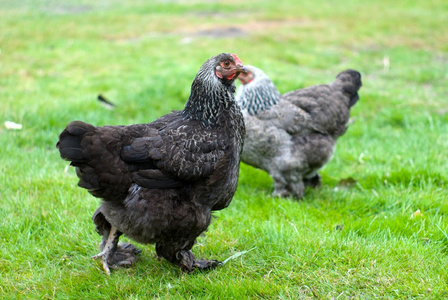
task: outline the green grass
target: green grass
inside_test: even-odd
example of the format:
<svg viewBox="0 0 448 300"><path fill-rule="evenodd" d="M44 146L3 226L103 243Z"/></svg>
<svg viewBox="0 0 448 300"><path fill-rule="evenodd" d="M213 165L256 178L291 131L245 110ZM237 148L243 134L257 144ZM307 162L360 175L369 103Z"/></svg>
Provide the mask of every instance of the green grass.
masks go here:
<svg viewBox="0 0 448 300"><path fill-rule="evenodd" d="M443 0L347 1L248 1L52 1L48 0L22 1L2 0L0 4L0 218L0 299L242 299L442 299L448 297L448 220L447 188L448 182L448 34L448 2ZM141 123L151 121L173 109L183 109L194 75L205 60L221 52L236 52L244 63L260 67L272 78L281 92L332 81L337 72L349 67L359 70L363 76L361 99L352 111L353 122L348 131L340 140L333 160L322 170L323 186L317 190L308 190L303 201L271 198L272 181L266 173L242 164L239 188L229 208L218 212L206 235L201 237L193 250L197 256L223 260L241 251L253 249L213 271L187 275L165 261L156 259L153 246L144 246L140 261L130 269L114 271L110 277L105 275L99 263L88 258L96 253L99 238L90 219L99 202L77 186L74 170L61 160L55 147L58 135L68 122L77 118L96 125ZM112 112L96 103L97 93L102 93L118 106ZM4 120L23 124L22 131L5 130ZM213 30L230 28L235 36L213 37Z"/></svg>

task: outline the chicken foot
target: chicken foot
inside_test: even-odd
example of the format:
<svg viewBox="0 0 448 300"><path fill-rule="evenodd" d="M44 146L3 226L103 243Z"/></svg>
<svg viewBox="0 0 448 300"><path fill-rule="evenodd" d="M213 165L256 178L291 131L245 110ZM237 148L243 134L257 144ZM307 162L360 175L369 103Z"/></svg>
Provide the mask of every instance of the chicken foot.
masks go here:
<svg viewBox="0 0 448 300"><path fill-rule="evenodd" d="M274 180L274 192L271 194L275 197L280 197L284 198L289 197L293 197L297 199L303 198L305 193L305 187L307 186L316 187L320 185L320 175L318 174L308 179L303 178L300 175L289 172L284 171L283 173L279 173L271 175ZM269 174L274 173L273 171Z"/></svg>
<svg viewBox="0 0 448 300"><path fill-rule="evenodd" d="M112 226L109 230L105 230L102 241L100 244L100 248L101 252L99 254L92 256L93 259L97 259L101 257L102 261L103 268L108 276L110 274L110 269L116 269L119 267L129 267L134 263L136 259L136 255L142 251L136 248L133 244L127 243L118 244L118 240L122 233Z"/></svg>
<svg viewBox="0 0 448 300"><path fill-rule="evenodd" d="M280 197L284 198L289 197L293 197L297 199L301 199L304 196L305 186L304 182L301 179L297 181L292 183L284 184L281 182L275 182L275 188L273 194L272 192L273 197Z"/></svg>
<svg viewBox="0 0 448 300"><path fill-rule="evenodd" d="M181 258L180 264L181 270L187 273L191 272L195 269L206 270L210 270L215 268L222 263L220 261L212 260L196 259L194 255L191 250L187 251L183 250L178 253L178 254Z"/></svg>
<svg viewBox="0 0 448 300"><path fill-rule="evenodd" d="M272 194L273 197L287 197L291 194L290 193L287 189L287 182L281 174L273 174L272 176L274 180L274 190Z"/></svg>
<svg viewBox="0 0 448 300"><path fill-rule="evenodd" d="M290 191L291 195L292 196L297 199L300 199L304 197L305 191L305 185L301 177L300 179L294 182L289 183L287 189Z"/></svg>
<svg viewBox="0 0 448 300"><path fill-rule="evenodd" d="M220 265L222 262L214 260L196 259L196 258L190 249L194 243L194 242L187 242L186 248L180 250L176 250L175 245L166 243L162 243L160 242L156 244L156 251L159 257L163 257L172 263L180 266L181 270L187 273L190 273L194 271L194 269L207 270L213 269Z"/></svg>

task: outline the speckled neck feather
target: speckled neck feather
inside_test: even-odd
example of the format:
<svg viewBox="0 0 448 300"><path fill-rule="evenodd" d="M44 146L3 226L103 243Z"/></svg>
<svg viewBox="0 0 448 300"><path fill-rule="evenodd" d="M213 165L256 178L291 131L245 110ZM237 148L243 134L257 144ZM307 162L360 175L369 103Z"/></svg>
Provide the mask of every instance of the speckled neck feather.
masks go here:
<svg viewBox="0 0 448 300"><path fill-rule="evenodd" d="M269 110L273 106L277 104L280 100L280 94L279 92L273 83L265 73L259 69L252 66L248 66L249 71L253 73L254 79L248 83L241 85L236 96L236 100L242 109L247 111L250 115L256 115L261 112L265 110Z"/></svg>
<svg viewBox="0 0 448 300"><path fill-rule="evenodd" d="M221 55L211 59L203 64L192 83L190 96L182 113L185 119L199 120L204 127L214 127L217 125L218 117L223 111L228 110L235 104L235 100L234 96L235 90L234 80L228 80L225 78L218 78L215 74L215 69L221 59Z"/></svg>

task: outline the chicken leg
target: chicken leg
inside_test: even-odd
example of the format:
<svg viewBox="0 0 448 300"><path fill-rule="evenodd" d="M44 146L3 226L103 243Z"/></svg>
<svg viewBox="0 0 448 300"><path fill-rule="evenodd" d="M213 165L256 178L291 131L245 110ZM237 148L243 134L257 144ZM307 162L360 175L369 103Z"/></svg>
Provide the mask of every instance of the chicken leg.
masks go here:
<svg viewBox="0 0 448 300"><path fill-rule="evenodd" d="M318 173L315 174L315 175L309 178L304 178L304 182L305 186L310 186L308 187L316 188L321 186L321 175Z"/></svg>
<svg viewBox="0 0 448 300"><path fill-rule="evenodd" d="M115 269L119 267L129 267L134 263L136 259L136 255L142 251L136 248L133 244L127 243L118 244L118 240L122 233L118 231L115 227L111 226L110 230L105 230L103 236L102 242L100 244L100 253L91 257L94 259L102 258L103 269L104 269L107 275L110 275L110 268Z"/></svg>

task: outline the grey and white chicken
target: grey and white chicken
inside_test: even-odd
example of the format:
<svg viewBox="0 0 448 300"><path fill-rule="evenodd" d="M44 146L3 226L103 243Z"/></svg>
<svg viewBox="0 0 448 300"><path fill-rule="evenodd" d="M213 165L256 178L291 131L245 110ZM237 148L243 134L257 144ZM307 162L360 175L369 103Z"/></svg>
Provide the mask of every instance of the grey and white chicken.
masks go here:
<svg viewBox="0 0 448 300"><path fill-rule="evenodd" d="M133 245L118 246L119 237L123 234L138 242L146 244L156 244L156 251L158 255L179 266L183 271L190 272L195 268L208 269L216 267L219 262L214 260L196 259L191 250L198 236L209 227L212 211L223 209L229 205L237 187L240 160L245 130L241 111L234 98L235 88L234 82L240 72L246 71L239 58L233 54L223 53L206 61L200 69L192 83L190 96L184 109L165 115L150 123L124 126L108 126L98 127L79 121L70 122L60 135L57 145L62 158L71 162L79 178L78 185L102 200L93 217L97 232L103 237L100 247L101 252L93 258L101 258L104 269L108 275L112 267L132 265L139 250Z"/></svg>
<svg viewBox="0 0 448 300"><path fill-rule="evenodd" d="M361 74L354 70L347 70L339 73L331 84L311 86L307 88L295 90L281 95L267 75L261 70L252 66L247 66L248 73L238 75L242 84L238 89L236 97L237 102L242 108L246 129L246 133L242 156L242 161L257 168L267 171L274 181L275 185L273 196L303 198L306 186L320 186L321 180L318 171L332 158L337 139L346 132L351 108L359 99L358 92L361 86Z"/></svg>

